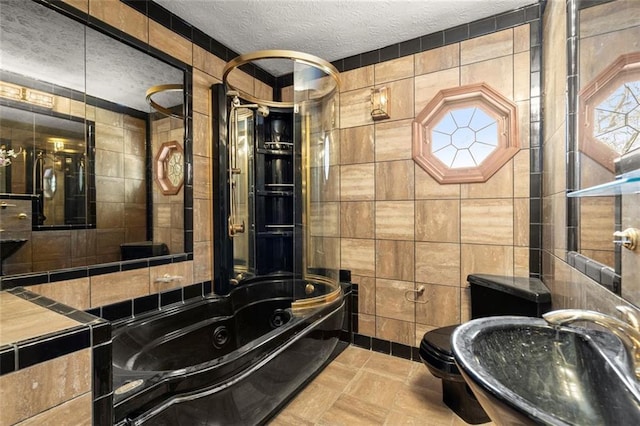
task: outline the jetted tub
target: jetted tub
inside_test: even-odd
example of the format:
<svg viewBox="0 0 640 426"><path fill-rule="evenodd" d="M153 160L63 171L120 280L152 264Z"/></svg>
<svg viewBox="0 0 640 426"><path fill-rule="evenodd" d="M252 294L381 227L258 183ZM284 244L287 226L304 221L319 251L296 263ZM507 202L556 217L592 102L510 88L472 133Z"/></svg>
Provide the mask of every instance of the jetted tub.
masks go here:
<svg viewBox="0 0 640 426"><path fill-rule="evenodd" d="M319 283L310 283L285 277L277 277L269 280L261 279L239 286L226 296L212 296L115 324L113 329L114 411L116 425L138 425L146 423L156 425L250 425L264 423L303 384L323 366L336 348L343 322L344 303L341 291L330 293L329 287ZM324 303L305 306L305 302L293 304L294 300L327 296Z"/></svg>

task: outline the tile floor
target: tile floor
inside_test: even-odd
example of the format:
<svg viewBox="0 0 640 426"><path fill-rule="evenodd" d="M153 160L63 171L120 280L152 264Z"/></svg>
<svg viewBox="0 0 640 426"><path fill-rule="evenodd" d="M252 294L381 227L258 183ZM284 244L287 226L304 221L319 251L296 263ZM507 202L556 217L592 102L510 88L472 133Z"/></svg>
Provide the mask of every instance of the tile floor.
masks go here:
<svg viewBox="0 0 640 426"><path fill-rule="evenodd" d="M423 364L363 349L354 346L350 346L331 363L294 399L271 421L270 426L341 425L380 425L461 426L467 424L446 407L442 401L441 386L440 380L432 376Z"/></svg>

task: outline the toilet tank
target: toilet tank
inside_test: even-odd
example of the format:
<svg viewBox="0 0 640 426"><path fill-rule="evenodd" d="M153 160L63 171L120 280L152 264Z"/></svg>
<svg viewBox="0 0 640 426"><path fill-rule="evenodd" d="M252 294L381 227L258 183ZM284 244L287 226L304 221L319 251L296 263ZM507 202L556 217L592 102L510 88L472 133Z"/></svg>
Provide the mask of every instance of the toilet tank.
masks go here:
<svg viewBox="0 0 640 426"><path fill-rule="evenodd" d="M510 315L515 315L535 317L541 317L542 314L551 310L551 293L541 280L534 278L505 276L482 274L471 274L467 278L471 291L471 318L473 319L491 316Z"/></svg>

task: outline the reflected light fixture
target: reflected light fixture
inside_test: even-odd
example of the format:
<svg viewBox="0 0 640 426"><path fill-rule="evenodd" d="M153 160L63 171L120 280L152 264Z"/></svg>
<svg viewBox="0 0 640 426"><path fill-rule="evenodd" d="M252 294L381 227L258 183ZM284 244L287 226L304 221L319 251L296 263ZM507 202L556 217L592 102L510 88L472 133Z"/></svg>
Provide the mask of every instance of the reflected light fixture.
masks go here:
<svg viewBox="0 0 640 426"><path fill-rule="evenodd" d="M382 88L371 89L371 116L374 121L376 121L390 118L389 111L389 105L390 101L389 96L389 89L386 87L380 87Z"/></svg>
<svg viewBox="0 0 640 426"><path fill-rule="evenodd" d="M11 100L30 104L50 109L53 108L54 102L54 96L50 94L6 82L0 82L0 97Z"/></svg>

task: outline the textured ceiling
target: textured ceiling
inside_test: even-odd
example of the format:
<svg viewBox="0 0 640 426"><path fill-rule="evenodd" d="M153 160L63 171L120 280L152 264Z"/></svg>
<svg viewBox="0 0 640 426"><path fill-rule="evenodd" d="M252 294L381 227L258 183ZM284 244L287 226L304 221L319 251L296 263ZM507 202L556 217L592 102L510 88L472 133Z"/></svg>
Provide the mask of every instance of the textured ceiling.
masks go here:
<svg viewBox="0 0 640 426"><path fill-rule="evenodd" d="M242 53L265 49L288 49L309 53L331 61L366 52L504 12L535 3L537 0L153 0L234 51ZM265 69L275 75L291 72L291 64L286 61L277 61L264 64Z"/></svg>
<svg viewBox="0 0 640 426"><path fill-rule="evenodd" d="M1 70L57 85L142 111L149 111L145 98L146 90L153 85L184 82L182 71L79 23L37 3L23 0L0 0L0 28Z"/></svg>

